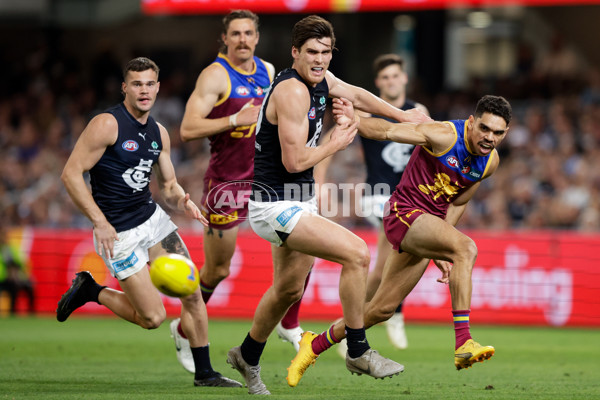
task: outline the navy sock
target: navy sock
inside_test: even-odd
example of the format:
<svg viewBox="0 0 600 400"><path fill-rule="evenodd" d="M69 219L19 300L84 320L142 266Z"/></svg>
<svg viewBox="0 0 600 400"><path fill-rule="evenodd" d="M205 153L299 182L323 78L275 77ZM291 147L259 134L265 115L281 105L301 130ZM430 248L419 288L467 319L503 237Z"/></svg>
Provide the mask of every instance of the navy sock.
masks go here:
<svg viewBox="0 0 600 400"><path fill-rule="evenodd" d="M259 361L265 346L267 342L260 343L251 338L250 334L248 333L241 346L241 352L242 356L247 363L252 366L255 366L259 364Z"/></svg>
<svg viewBox="0 0 600 400"><path fill-rule="evenodd" d="M370 347L368 342L366 336L365 328L355 329L350 328L346 325L345 328L348 350L348 354L351 358L355 358L359 357L365 353Z"/></svg>
<svg viewBox="0 0 600 400"><path fill-rule="evenodd" d="M403 303L400 303L396 310L395 309L395 313L402 313Z"/></svg>
<svg viewBox="0 0 600 400"><path fill-rule="evenodd" d="M209 345L201 347L191 348L192 355L194 360L195 368L195 379L202 379L212 375L214 372L211 365L209 353Z"/></svg>
<svg viewBox="0 0 600 400"><path fill-rule="evenodd" d="M101 304L99 301L99 294L102 290L106 288L108 286L104 286L97 284L99 283L94 282L95 285L90 288L92 296L92 300L99 304Z"/></svg>

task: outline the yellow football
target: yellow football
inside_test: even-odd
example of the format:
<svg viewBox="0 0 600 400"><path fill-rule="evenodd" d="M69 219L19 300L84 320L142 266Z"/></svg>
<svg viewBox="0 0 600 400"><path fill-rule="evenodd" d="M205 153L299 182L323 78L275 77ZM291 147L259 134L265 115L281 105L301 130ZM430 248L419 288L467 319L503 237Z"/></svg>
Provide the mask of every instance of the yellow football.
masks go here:
<svg viewBox="0 0 600 400"><path fill-rule="evenodd" d="M150 273L151 281L159 291L168 296L175 297L185 297L195 292L199 285L199 273L194 263L188 258L178 254L168 254L156 258L152 263L150 269Z"/></svg>

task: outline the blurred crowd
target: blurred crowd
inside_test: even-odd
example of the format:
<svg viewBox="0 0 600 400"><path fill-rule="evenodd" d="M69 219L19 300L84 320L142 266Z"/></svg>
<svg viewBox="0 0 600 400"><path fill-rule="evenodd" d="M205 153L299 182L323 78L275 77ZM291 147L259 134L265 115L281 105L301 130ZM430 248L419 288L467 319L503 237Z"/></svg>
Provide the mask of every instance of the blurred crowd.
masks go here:
<svg viewBox="0 0 600 400"><path fill-rule="evenodd" d="M600 230L600 72L594 69L583 69L562 54L552 59L550 54L548 60L536 64L523 57L515 76L492 83L474 80L471 88L432 95L413 93L411 97L427 106L434 119L442 120L468 117L473 112L475 103L482 94L490 93L504 95L513 104L514 116L507 138L499 149L501 164L493 178L483 182L459 225L469 229L568 229L585 231ZM53 228L90 228L90 223L76 208L67 195L60 180L62 168L76 140L91 117L110 105L120 101L121 66L106 55L99 55L98 62L87 68L74 61L57 57L42 46L19 64L3 71L5 80L0 91L0 162L3 173L0 179L0 212L5 225ZM172 143L172 157L181 184L198 204L202 194L202 178L209 158L208 141L202 140L183 144L179 138L179 127L187 97L193 88L195 78L174 73L161 76L161 89L152 115L168 129ZM334 159L329 178L334 182L364 182L361 148L357 141ZM337 220L351 229L368 225L356 216ZM183 229L202 229L199 225L176 214L175 220Z"/></svg>

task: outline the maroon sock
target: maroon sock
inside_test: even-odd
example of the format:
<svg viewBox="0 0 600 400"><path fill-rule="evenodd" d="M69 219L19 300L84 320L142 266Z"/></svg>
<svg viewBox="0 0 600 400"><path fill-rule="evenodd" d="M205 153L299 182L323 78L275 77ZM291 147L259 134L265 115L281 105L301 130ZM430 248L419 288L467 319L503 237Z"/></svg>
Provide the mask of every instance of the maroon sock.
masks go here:
<svg viewBox="0 0 600 400"><path fill-rule="evenodd" d="M184 338L187 339L187 337L183 331L181 323L181 319L178 324L177 329L178 333Z"/></svg>
<svg viewBox="0 0 600 400"><path fill-rule="evenodd" d="M302 298L289 308L287 312L281 321L282 326L286 329L290 329L295 328L299 326L299 312ZM306 290L311 274L310 270L305 281L304 290Z"/></svg>
<svg viewBox="0 0 600 400"><path fill-rule="evenodd" d="M216 287L217 286L211 286L207 284L201 280L200 283L200 287L203 299L205 304L208 304L209 299L210 299Z"/></svg>
<svg viewBox="0 0 600 400"><path fill-rule="evenodd" d="M333 330L334 324L328 330L323 332L314 339L312 343L312 349L315 354L318 355L329 348L335 344L340 342L334 335Z"/></svg>
<svg viewBox="0 0 600 400"><path fill-rule="evenodd" d="M472 339L470 332L470 323L469 325L470 310L453 310L452 312L453 316L455 333L455 350L462 346L467 340Z"/></svg>

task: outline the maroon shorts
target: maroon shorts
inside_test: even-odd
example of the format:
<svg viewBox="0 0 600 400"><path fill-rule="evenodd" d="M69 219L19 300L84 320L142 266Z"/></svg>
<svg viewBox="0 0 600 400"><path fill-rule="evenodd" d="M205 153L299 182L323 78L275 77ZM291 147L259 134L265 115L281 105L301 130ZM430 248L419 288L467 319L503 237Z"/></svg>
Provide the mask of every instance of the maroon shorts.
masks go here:
<svg viewBox="0 0 600 400"><path fill-rule="evenodd" d="M251 181L247 180L242 181L220 182L213 179L205 179L204 186L204 193L201 202L201 209L202 213L209 223L209 227L221 230L226 230L237 226L248 219L248 202L251 194L252 186Z"/></svg>
<svg viewBox="0 0 600 400"><path fill-rule="evenodd" d="M388 203L390 207L390 212L384 216L383 223L387 239L392 245L394 250L401 252L401 244L406 234L413 223L419 216L426 213L424 210L412 208L400 208L397 202L391 201Z"/></svg>

